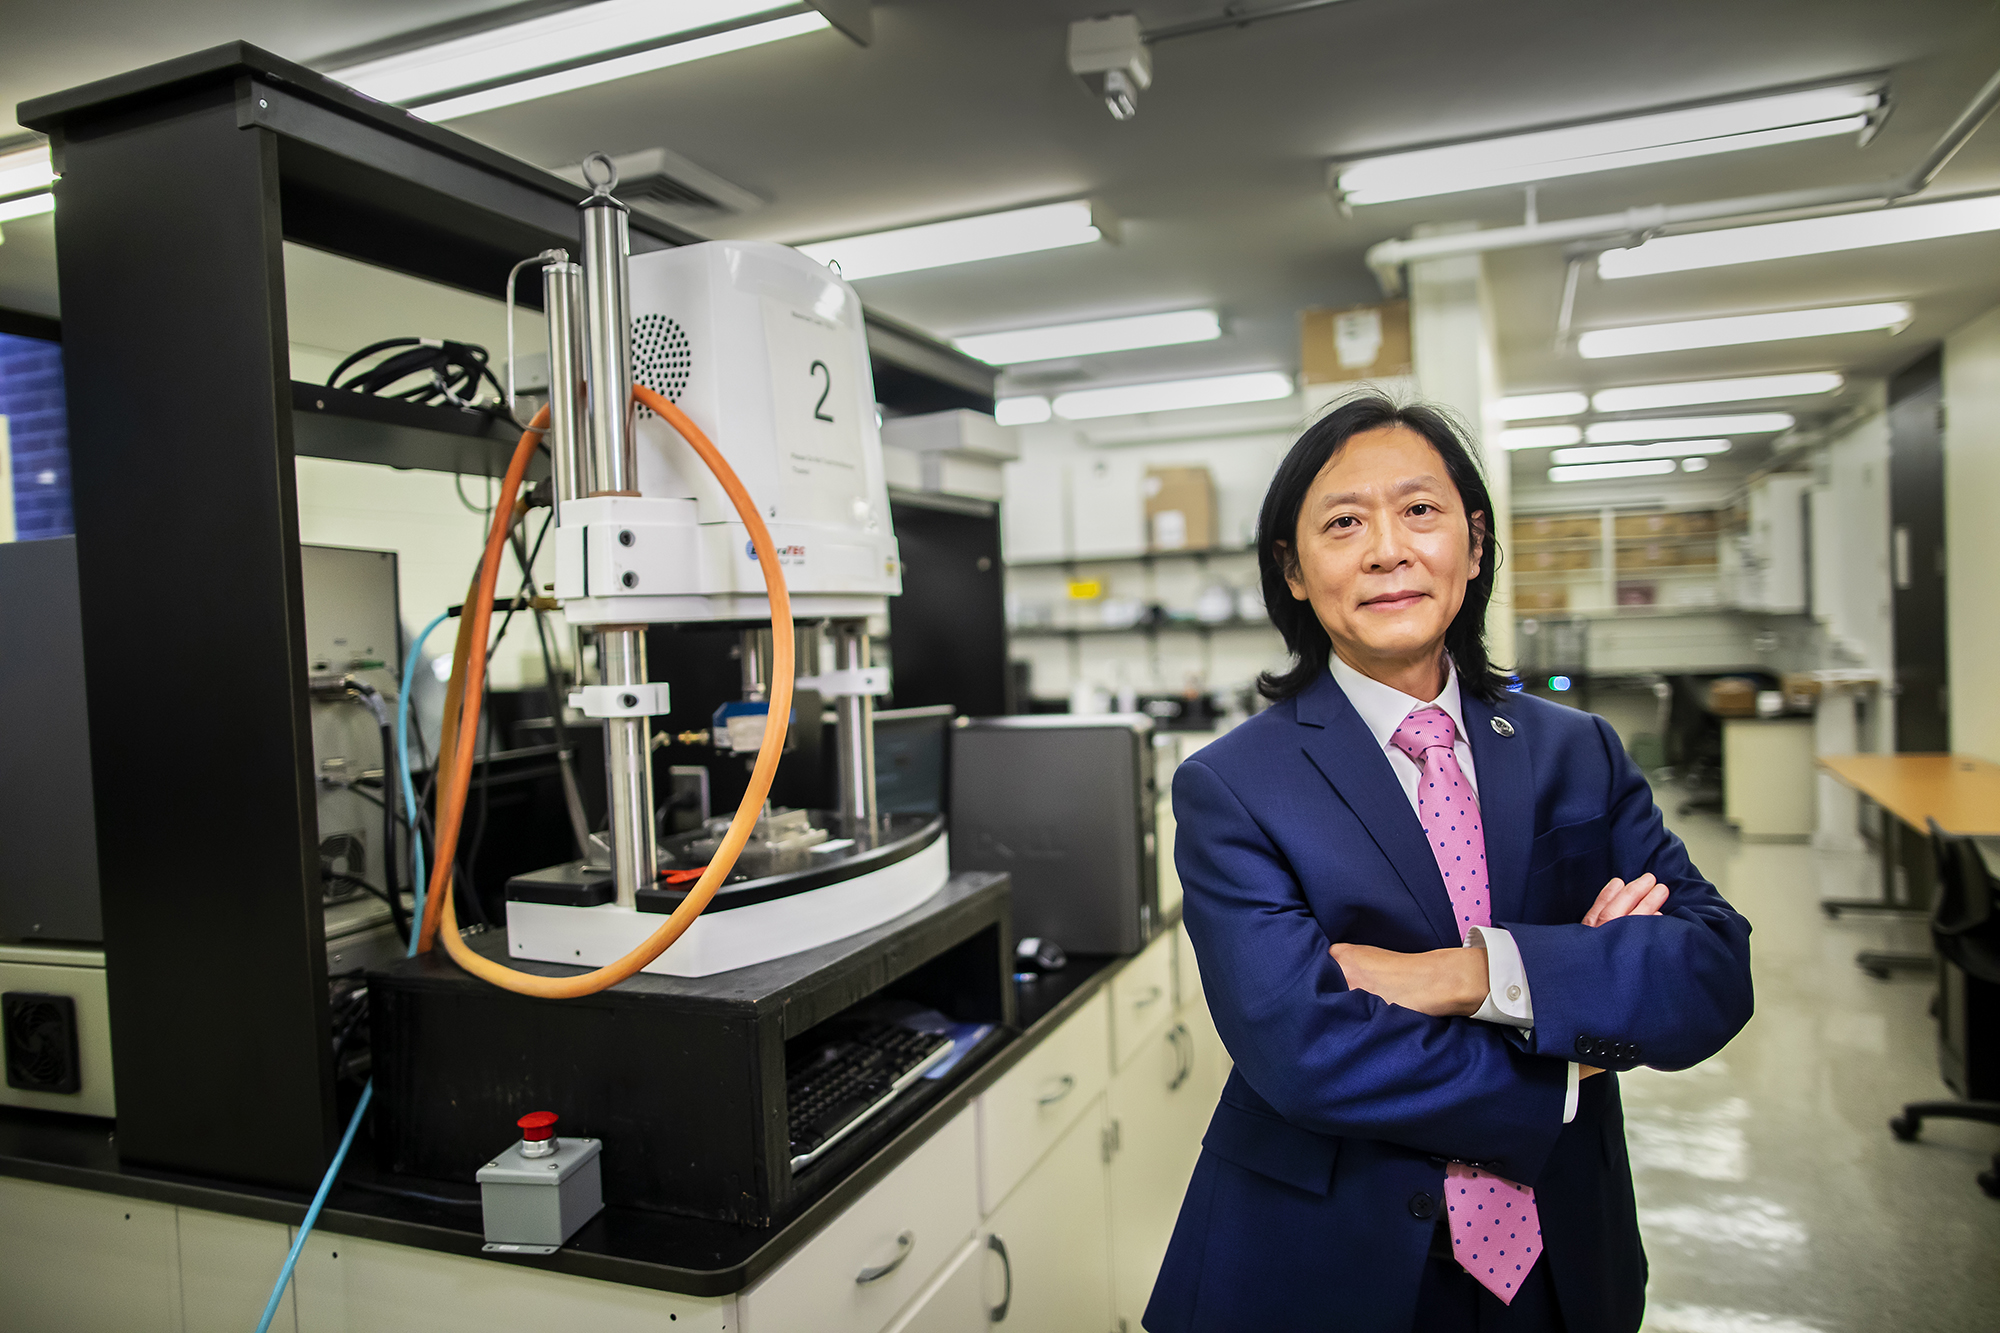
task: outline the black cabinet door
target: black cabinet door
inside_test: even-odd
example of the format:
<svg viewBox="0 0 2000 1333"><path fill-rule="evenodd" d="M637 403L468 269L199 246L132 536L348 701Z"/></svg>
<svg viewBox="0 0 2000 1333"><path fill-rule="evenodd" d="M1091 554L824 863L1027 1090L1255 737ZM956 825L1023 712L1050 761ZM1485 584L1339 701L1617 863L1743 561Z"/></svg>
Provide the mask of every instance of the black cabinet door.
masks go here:
<svg viewBox="0 0 2000 1333"><path fill-rule="evenodd" d="M890 637L894 708L950 704L963 716L990 716L1007 712L1007 649L998 506L992 502L902 494L893 497L891 509L903 567L903 594L890 602Z"/></svg>
<svg viewBox="0 0 2000 1333"><path fill-rule="evenodd" d="M1950 749L1945 570L1944 460L1942 446L1943 396L1941 354L1933 352L1891 380L1889 413L1891 436L1890 485L1894 643L1896 751L1903 752L1944 752Z"/></svg>

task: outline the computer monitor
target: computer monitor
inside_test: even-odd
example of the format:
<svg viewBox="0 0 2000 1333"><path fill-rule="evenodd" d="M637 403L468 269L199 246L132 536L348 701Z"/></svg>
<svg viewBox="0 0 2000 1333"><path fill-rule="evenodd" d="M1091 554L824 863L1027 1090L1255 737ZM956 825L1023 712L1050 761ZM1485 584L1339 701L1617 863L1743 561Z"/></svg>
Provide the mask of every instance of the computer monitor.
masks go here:
<svg viewBox="0 0 2000 1333"><path fill-rule="evenodd" d="M878 711L874 715L877 808L884 814L936 814L944 811L948 745L955 708L948 705Z"/></svg>

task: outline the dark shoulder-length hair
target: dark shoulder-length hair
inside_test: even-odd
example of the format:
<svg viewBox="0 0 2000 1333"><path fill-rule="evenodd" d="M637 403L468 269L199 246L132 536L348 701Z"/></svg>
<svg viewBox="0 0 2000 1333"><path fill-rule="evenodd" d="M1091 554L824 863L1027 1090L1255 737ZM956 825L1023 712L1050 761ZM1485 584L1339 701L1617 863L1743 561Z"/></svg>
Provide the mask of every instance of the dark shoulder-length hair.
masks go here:
<svg viewBox="0 0 2000 1333"><path fill-rule="evenodd" d="M1502 552L1494 528L1492 499L1465 432L1444 409L1421 403L1399 405L1381 394L1366 393L1343 402L1303 432L1278 468L1259 513L1257 548L1262 591L1267 611L1295 661L1287 671L1262 673L1256 683L1261 694L1275 702L1295 697L1328 669L1331 644L1310 603L1293 598L1285 576L1295 567L1298 517L1314 480L1353 435L1382 427L1403 426L1420 434L1438 450L1468 516L1480 514L1484 525L1484 549L1479 572L1468 584L1462 606L1447 629L1444 643L1456 666L1461 690L1490 703L1501 698L1512 678L1491 666L1486 640L1485 618Z"/></svg>

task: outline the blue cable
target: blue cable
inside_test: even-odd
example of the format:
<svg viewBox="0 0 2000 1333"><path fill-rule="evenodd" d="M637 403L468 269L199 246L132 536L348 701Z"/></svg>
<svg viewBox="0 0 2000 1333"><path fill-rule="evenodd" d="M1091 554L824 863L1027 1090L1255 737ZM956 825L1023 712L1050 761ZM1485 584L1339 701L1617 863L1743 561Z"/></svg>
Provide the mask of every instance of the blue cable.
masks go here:
<svg viewBox="0 0 2000 1333"><path fill-rule="evenodd" d="M408 715L415 670L423 646L438 626L449 617L449 611L439 614L420 631L407 653L399 694L397 714L397 758L404 799L410 814L409 824L415 898L412 914L412 921L422 921L427 885L417 813L418 805L410 770L408 740ZM416 932L413 926L409 952L415 951Z"/></svg>
<svg viewBox="0 0 2000 1333"><path fill-rule="evenodd" d="M397 705L396 748L402 790L409 814L409 834L413 869L414 901L410 934L405 956L415 956L425 901L426 884L416 799L408 757L408 711L415 670L423 644L450 613L441 613L422 629L407 653ZM372 1076L362 1093L335 1154L319 1186L280 1271L255 1332L267 1333L294 1271L298 1259L347 1156L373 1095Z"/></svg>
<svg viewBox="0 0 2000 1333"><path fill-rule="evenodd" d="M372 1097L372 1077L365 1087L333 1160L322 1180L288 1254L257 1327L257 1333L266 1333L278 1308L302 1249L330 1192L336 1175L343 1163Z"/></svg>

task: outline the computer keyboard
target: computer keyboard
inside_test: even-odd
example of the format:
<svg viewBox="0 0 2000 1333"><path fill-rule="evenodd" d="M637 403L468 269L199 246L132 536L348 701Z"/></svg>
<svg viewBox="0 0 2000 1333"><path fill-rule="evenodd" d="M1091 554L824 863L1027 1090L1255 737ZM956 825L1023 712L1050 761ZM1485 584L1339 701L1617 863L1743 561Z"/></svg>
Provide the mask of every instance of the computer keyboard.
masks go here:
<svg viewBox="0 0 2000 1333"><path fill-rule="evenodd" d="M821 1043L788 1060L787 1087L791 1166L795 1172L807 1166L890 1103L901 1091L950 1054L954 1042L948 1037L886 1022L842 1023Z"/></svg>

